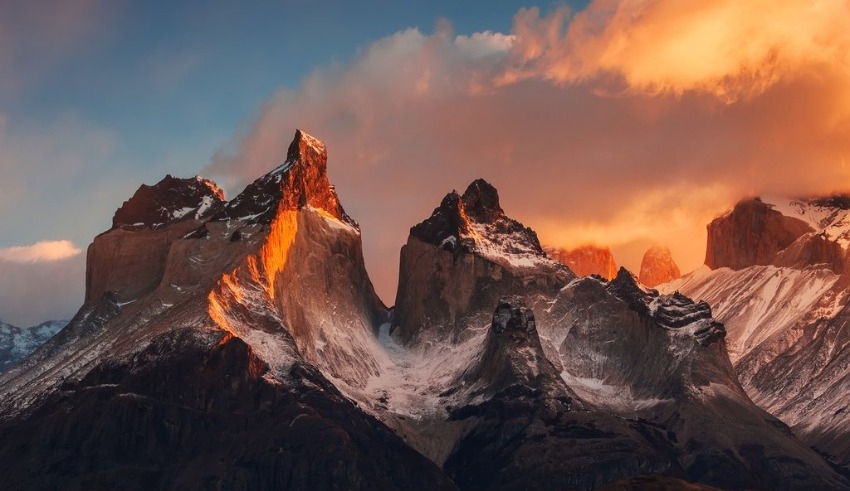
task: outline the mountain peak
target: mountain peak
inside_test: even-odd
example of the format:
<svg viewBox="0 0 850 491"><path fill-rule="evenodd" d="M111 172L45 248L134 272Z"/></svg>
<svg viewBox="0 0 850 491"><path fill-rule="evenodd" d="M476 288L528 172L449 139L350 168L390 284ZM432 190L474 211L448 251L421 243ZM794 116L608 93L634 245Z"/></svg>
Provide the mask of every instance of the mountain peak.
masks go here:
<svg viewBox="0 0 850 491"><path fill-rule="evenodd" d="M152 186L143 184L114 214L112 228L136 229L145 228L159 228L174 222L192 219L202 220L209 217L219 210L224 202L224 193L214 182L197 176L190 178L175 178L169 174Z"/></svg>
<svg viewBox="0 0 850 491"><path fill-rule="evenodd" d="M639 281L643 284L651 288L663 283L671 281L680 277L681 273L677 265L673 259L671 252L667 247L656 244L649 248L645 253L642 259L639 276Z"/></svg>
<svg viewBox="0 0 850 491"><path fill-rule="evenodd" d="M334 188L328 181L327 172L327 152L324 143L299 128L288 148L287 157L285 161L247 186L244 191L226 205L226 210L216 218L223 219L237 219L255 223L270 223L280 210L297 210L308 206L322 210L332 217L356 226L355 222L345 214Z"/></svg>
<svg viewBox="0 0 850 491"><path fill-rule="evenodd" d="M465 213L478 222L485 223L490 222L504 216L504 212L500 206L498 193L495 187L485 180L479 178L472 182L465 191L462 197Z"/></svg>
<svg viewBox="0 0 850 491"><path fill-rule="evenodd" d="M530 265L544 261L548 261L539 242L537 235L533 230L506 216L499 203L499 197L496 188L483 179L477 179L470 184L461 196L455 190L446 195L430 217L411 228L410 235L423 242L440 246L451 251L473 253L495 260L505 259L512 263Z"/></svg>
<svg viewBox="0 0 850 491"><path fill-rule="evenodd" d="M327 151L324 142L300 129L297 129L293 140L290 144L287 153L287 161L294 161L307 155L312 153L316 157L327 159Z"/></svg>

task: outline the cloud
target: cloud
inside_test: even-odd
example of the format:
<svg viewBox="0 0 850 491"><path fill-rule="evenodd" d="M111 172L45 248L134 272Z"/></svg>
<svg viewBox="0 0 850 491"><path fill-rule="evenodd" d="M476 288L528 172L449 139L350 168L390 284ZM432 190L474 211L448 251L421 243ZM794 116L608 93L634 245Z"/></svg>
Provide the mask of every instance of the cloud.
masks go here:
<svg viewBox="0 0 850 491"><path fill-rule="evenodd" d="M413 28L374 42L350 62L317 69L295 89L282 89L262 105L257 114L212 160L204 171L223 178L230 193L278 164L297 126L311 132L328 143L330 175L347 209L362 225L367 265L381 295L391 302L396 282L398 250L410 226L425 218L445 193L483 176L499 189L506 212L538 230L544 242L568 247L591 241L612 246L620 262L636 270L643 248L654 242L666 243L686 271L703 262L706 221L745 195L761 193L806 194L830 192L850 185L850 70L847 63L846 34L835 26L848 19L845 2L702 2L597 0L577 14L560 8L543 17L536 8L517 12L512 33L483 33L453 37L444 28L429 36Z"/></svg>
<svg viewBox="0 0 850 491"><path fill-rule="evenodd" d="M45 262L62 260L80 254L81 250L68 240L56 240L52 241L41 241L31 245L25 246L15 246L0 249L0 261L7 261L21 263Z"/></svg>
<svg viewBox="0 0 850 491"><path fill-rule="evenodd" d="M514 44L516 71L509 74L507 79L541 76L558 82L569 83L611 74L618 76L629 88L653 93L669 91L679 94L692 90L706 91L727 99L760 94L780 80L837 65L846 71L850 57L850 33L846 27L850 11L850 4L843 0L753 0L745 2L734 0L708 0L697 4L663 0L596 0L572 18L564 8L542 19L537 8L520 10L515 19L518 42Z"/></svg>

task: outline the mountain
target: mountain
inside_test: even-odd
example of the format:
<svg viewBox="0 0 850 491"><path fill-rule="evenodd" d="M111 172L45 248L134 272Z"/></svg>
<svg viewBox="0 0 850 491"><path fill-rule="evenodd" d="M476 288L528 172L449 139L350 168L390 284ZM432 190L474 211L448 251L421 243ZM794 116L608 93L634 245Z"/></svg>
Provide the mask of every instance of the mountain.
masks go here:
<svg viewBox="0 0 850 491"><path fill-rule="evenodd" d="M754 406L737 381L724 346L724 327L712 318L710 307L678 295L665 296L643 288L622 268L611 283L597 277L576 278L568 268L545 257L534 234L504 215L494 188L477 180L463 194L449 193L428 219L413 227L402 253L397 303L385 341L391 348L391 377L380 377L373 393L356 396L363 407L376 398L382 405L370 409L424 454L442 466L462 489L591 489L618 478L650 473L670 474L731 489L754 488L777 489L846 486L816 454L796 440L780 422ZM488 202L486 209L469 209ZM410 429L411 416L418 422Z"/></svg>
<svg viewBox="0 0 850 491"><path fill-rule="evenodd" d="M820 456L801 442L782 423L754 405L736 379L725 344L726 330L706 303L645 288L624 268L610 282L598 276L577 277L568 267L547 257L534 231L506 215L495 188L482 179L472 182L462 194L451 191L425 220L413 226L401 253L397 304L389 310L375 294L364 265L359 227L345 212L327 178L327 152L321 141L297 130L284 163L254 181L227 203L207 180L170 178L141 190L118 210L111 229L96 237L88 251L86 301L68 326L0 378L0 458L7 462L0 489L266 489L591 490L610 485L644 489L666 485L705 489L850 489L850 484Z"/></svg>
<svg viewBox="0 0 850 491"><path fill-rule="evenodd" d="M594 274L598 275L608 280L613 279L617 273L617 266L613 254L609 248L595 245L585 245L572 249L566 249L547 247L546 252L549 257L567 266L579 276L588 276Z"/></svg>
<svg viewBox="0 0 850 491"><path fill-rule="evenodd" d="M24 328L17 327L0 321L0 373L4 372L10 368L53 336L66 325L69 321L47 321L35 326Z"/></svg>
<svg viewBox="0 0 850 491"><path fill-rule="evenodd" d="M850 231L850 196L838 196L804 199L758 198L744 200L708 225L708 246L706 266L662 287L666 291L677 290L711 304L718 319L726 323L730 354L741 383L753 401L789 425L804 441L846 468L850 468L850 353L850 311L848 290L850 279L846 266Z"/></svg>
<svg viewBox="0 0 850 491"><path fill-rule="evenodd" d="M299 130L282 165L254 182L232 201L211 206L208 214L181 211L206 202L212 188L194 181L169 179L151 188L186 197L163 211L158 193L140 192L115 213L117 223L130 205L153 213L134 217L130 227L115 227L97 237L89 249L86 302L68 326L0 380L0 454L8 461L0 489L455 489L439 468L406 445L398 436L339 392L323 371L333 375L344 362L342 376L355 384L376 368L361 343L376 343L373 330L386 313L373 291L363 266L359 229L345 218L327 181L325 146Z"/></svg>
<svg viewBox="0 0 850 491"><path fill-rule="evenodd" d="M655 287L660 284L674 280L680 277L681 273L679 268L673 259L670 251L667 247L656 245L649 248L645 253L642 259L638 278L641 283L651 288Z"/></svg>

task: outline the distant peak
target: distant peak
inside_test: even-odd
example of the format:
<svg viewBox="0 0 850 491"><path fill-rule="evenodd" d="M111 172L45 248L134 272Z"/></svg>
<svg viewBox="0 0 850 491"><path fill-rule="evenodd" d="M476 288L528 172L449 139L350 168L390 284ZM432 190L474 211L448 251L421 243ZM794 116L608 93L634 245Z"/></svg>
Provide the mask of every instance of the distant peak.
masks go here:
<svg viewBox="0 0 850 491"><path fill-rule="evenodd" d="M681 273L677 265L674 260L670 251L667 247L659 244L655 244L646 251L642 259L639 276L639 281L648 287L653 288L660 284L671 281L680 277Z"/></svg>
<svg viewBox="0 0 850 491"><path fill-rule="evenodd" d="M612 251L608 247L591 244L588 244L571 249L565 249L553 247L548 247L544 248L547 255L551 258L569 267L577 276L589 276L595 274L609 280L613 279L617 273L617 266Z"/></svg>

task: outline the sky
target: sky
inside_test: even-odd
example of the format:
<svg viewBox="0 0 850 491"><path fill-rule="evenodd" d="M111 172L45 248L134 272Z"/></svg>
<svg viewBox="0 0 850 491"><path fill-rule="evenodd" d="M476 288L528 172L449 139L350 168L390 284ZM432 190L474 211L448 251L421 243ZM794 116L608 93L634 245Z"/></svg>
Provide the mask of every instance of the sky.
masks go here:
<svg viewBox="0 0 850 491"><path fill-rule="evenodd" d="M600 0L530 4L515 2L285 0L252 2L77 0L35 2L8 0L0 3L0 317L18 326L72 316L83 300L86 247L97 234L109 228L113 211L143 183L154 184L167 173L183 177L199 174L217 181L230 197L281 161L296 128L302 128L328 144L330 176L348 213L361 224L367 269L385 303L392 304L397 281L398 253L412 225L426 218L444 195L482 176L498 188L506 213L535 229L544 243L566 248L591 243L610 246L618 262L636 271L644 251L655 242L670 247L683 272L699 267L705 256L705 224L743 197L766 193L799 196L847 191L850 185L850 4L844 0L701 0Z"/></svg>

